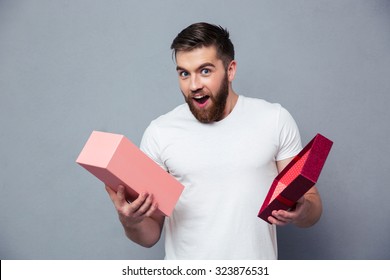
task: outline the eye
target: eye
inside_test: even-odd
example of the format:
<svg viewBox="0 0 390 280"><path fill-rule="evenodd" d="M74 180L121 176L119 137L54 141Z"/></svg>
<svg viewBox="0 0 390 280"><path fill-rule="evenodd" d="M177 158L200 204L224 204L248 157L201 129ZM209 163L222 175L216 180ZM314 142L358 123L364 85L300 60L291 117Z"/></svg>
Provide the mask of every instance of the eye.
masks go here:
<svg viewBox="0 0 390 280"><path fill-rule="evenodd" d="M210 69L205 68L201 70L201 74L206 75L207 75L211 73Z"/></svg>
<svg viewBox="0 0 390 280"><path fill-rule="evenodd" d="M189 76L189 73L185 71L180 71L179 74L180 77L185 78Z"/></svg>

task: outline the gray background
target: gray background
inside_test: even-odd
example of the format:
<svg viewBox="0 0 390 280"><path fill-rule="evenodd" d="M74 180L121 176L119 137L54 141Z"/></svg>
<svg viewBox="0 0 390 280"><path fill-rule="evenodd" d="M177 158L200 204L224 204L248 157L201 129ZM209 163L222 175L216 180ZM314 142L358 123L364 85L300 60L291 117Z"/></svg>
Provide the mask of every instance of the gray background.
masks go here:
<svg viewBox="0 0 390 280"><path fill-rule="evenodd" d="M113 206L104 189L103 184L76 164L75 160L92 130L101 130L124 134L138 144L144 130L151 120L183 102L179 88L169 46L175 35L183 28L194 22L203 21L220 24L228 28L236 47L238 67L234 88L240 94L262 98L283 104L295 118L301 130L303 143L307 143L318 131L336 142L318 183L324 206L323 218L315 227L304 230L288 226L279 229L279 253L281 259L390 259L389 146L390 40L390 1L337 0L331 1L127 1L105 1L1 0L0 8L0 259L162 259L164 254L161 240L153 249L144 249L128 241L124 235Z"/></svg>

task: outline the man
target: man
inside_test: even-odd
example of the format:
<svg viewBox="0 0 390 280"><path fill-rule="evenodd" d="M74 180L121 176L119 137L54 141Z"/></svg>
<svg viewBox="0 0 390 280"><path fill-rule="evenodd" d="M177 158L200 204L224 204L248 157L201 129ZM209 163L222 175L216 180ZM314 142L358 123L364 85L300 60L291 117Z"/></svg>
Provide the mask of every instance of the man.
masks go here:
<svg viewBox="0 0 390 280"><path fill-rule="evenodd" d="M171 217L165 218L156 211L158 206L153 201L153 194L143 193L130 204L125 200L123 186L115 193L110 187L106 188L118 212L120 220L129 239L145 247L153 246L160 238L163 227L165 227L165 239L166 259L277 259L276 225L282 226L291 223L299 227L309 227L318 221L322 211L321 199L315 186L299 200L295 208L290 211L274 211L269 219L271 225L258 218L257 213L275 176L281 171L302 148L298 129L293 119L287 111L278 104L271 104L263 100L245 97L234 92L232 85L235 76L237 65L234 59L234 47L230 40L228 31L218 26L205 23L196 23L183 30L174 40L171 47L175 56L180 88L186 102L168 113L154 120L146 130L141 143L141 149L163 168L186 186Z"/></svg>

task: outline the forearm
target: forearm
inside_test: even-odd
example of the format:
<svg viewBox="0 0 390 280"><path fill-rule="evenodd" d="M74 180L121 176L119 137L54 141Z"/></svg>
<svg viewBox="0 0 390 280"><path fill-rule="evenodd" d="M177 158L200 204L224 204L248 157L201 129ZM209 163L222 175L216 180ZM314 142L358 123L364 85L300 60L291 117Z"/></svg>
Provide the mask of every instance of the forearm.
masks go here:
<svg viewBox="0 0 390 280"><path fill-rule="evenodd" d="M121 221L126 235L129 239L138 244L144 247L151 247L156 244L159 240L161 235L161 226L155 219L148 217L141 222L135 225L127 226L125 222Z"/></svg>
<svg viewBox="0 0 390 280"><path fill-rule="evenodd" d="M310 192L305 194L304 199L305 197L305 208L304 212L305 214L299 219L294 222L295 225L302 228L306 228L311 226L318 222L321 216L322 212L322 204L321 199L317 192L313 193L310 193Z"/></svg>
<svg viewBox="0 0 390 280"><path fill-rule="evenodd" d="M153 203L153 195L146 193L142 193L130 204L125 198L125 191L124 186L120 185L119 184L117 193L108 186L105 187L110 197L113 202L118 213L119 219L124 229L126 236L131 240L145 247L152 247L160 238L165 217L163 214L157 211L158 207L157 203Z"/></svg>

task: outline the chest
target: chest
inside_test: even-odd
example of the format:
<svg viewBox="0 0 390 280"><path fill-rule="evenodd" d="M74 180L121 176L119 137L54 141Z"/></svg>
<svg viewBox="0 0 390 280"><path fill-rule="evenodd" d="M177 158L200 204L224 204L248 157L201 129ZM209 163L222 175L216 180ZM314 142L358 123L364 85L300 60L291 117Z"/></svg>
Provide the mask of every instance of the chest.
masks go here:
<svg viewBox="0 0 390 280"><path fill-rule="evenodd" d="M222 129L210 127L203 129L191 131L181 131L165 145L161 155L164 163L172 175L180 179L184 179L189 176L200 177L212 175L225 174L241 172L250 172L254 171L259 172L263 168L269 166L270 162L274 162L274 158L277 151L273 131L269 131L264 127L256 127L248 125L232 129Z"/></svg>

